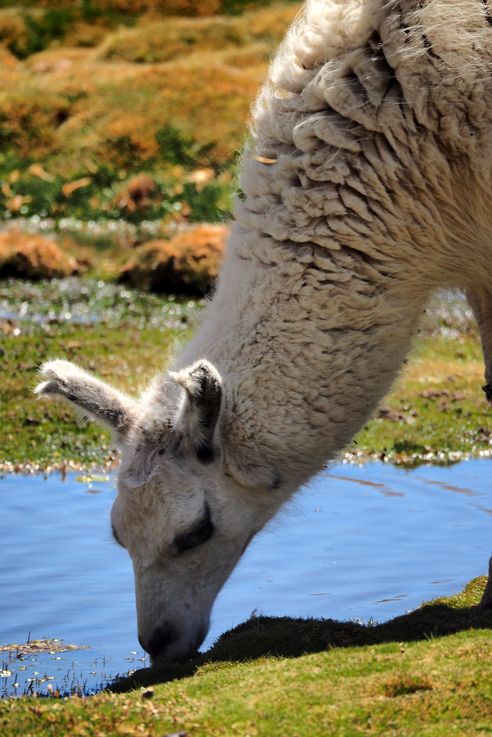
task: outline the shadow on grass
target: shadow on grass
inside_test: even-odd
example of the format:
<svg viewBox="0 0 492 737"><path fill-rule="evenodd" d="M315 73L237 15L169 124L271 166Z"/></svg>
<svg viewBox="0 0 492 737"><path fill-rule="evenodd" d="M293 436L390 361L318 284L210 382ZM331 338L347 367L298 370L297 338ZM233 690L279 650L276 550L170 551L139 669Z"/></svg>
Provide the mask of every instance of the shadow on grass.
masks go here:
<svg viewBox="0 0 492 737"><path fill-rule="evenodd" d="M470 629L492 629L492 609L482 609L477 606L486 583L485 576L471 580L462 593L446 598L435 600L408 614L400 616L382 624L360 624L356 622L343 622L327 619L307 619L284 617L254 617L221 636L213 647L206 653L183 663L167 664L154 668L147 668L137 671L131 676L118 679L107 688L115 693L191 676L204 664L224 662L243 662L266 656L292 658L333 648L372 645L391 642L413 641L448 635Z"/></svg>

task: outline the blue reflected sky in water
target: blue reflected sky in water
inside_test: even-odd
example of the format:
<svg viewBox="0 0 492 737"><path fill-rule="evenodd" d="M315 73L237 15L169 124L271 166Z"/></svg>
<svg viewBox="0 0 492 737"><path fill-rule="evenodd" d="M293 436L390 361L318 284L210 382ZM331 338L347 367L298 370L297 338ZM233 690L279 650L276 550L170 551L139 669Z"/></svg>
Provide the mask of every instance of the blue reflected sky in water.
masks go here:
<svg viewBox="0 0 492 737"><path fill-rule="evenodd" d="M315 478L252 543L220 595L213 612L211 631L203 647L208 648L221 633L248 618L254 610L259 614L326 617L380 621L412 609L427 599L459 590L471 577L485 572L492 536L492 491L489 481L490 461L477 459L446 468L425 466L410 472L384 464L338 465ZM40 477L9 476L0 480L0 579L3 593L0 599L0 644L23 642L28 638L53 637L88 646L90 650L53 656L46 654L23 662L25 670L17 671L18 663L11 666L13 676L0 684L0 692L17 678L21 693L27 677L55 676L54 685L86 684L86 689L95 688L109 676L143 666L143 655L137 641L132 568L127 554L112 541L108 516L114 494L114 482L79 482L73 474L64 481L58 476Z"/></svg>

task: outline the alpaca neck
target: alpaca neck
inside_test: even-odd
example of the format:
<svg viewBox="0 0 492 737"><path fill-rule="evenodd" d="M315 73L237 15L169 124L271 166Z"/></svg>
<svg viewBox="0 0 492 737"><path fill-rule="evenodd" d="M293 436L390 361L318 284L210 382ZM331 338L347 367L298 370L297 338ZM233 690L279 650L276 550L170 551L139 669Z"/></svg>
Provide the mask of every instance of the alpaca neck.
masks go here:
<svg viewBox="0 0 492 737"><path fill-rule="evenodd" d="M225 396L222 433L226 459L233 474L246 485L280 486L290 492L317 472L345 446L362 426L390 386L408 351L425 295L417 293L407 280L390 278L356 254L334 254L322 249L296 246L295 254L283 246L268 241L252 249L246 234L236 230L218 288L200 329L179 358L179 365L184 366L204 356L217 367L223 378Z"/></svg>

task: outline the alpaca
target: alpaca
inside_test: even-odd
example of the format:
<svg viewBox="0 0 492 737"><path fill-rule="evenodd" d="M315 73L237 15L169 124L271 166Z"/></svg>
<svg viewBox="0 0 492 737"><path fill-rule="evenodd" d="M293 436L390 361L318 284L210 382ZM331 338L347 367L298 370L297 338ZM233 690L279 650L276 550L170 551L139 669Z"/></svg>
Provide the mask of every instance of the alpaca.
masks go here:
<svg viewBox="0 0 492 737"><path fill-rule="evenodd" d="M480 328L486 366L487 396L492 394L492 225L489 208L492 176L492 21L486 1L475 0L309 0L279 50L254 108L251 135L242 158L240 182L244 195L235 204L234 225L217 288L196 334L168 370L159 374L140 399L129 398L70 363L56 360L44 365L38 394L60 395L113 430L123 453L112 515L113 534L131 555L135 573L139 640L154 660L179 658L196 651L207 633L212 602L252 538L292 494L341 450L366 421L391 384L408 351L421 311L434 288L452 286L466 290ZM492 576L482 603L492 607Z"/></svg>

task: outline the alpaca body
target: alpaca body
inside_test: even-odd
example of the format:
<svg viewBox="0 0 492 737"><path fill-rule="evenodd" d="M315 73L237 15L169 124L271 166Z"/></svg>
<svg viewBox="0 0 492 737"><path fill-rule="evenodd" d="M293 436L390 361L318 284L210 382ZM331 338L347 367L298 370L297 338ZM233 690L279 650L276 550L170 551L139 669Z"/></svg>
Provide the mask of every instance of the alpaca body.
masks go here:
<svg viewBox="0 0 492 737"><path fill-rule="evenodd" d="M492 29L486 3L479 0L310 0L280 49L254 108L251 139L243 155L240 181L244 196L236 202L234 227L216 291L195 336L174 361L173 373L161 373L140 400L129 400L66 362L52 362L43 369L48 381L39 388L41 393L60 394L115 428L123 449L119 494L113 509L113 525L133 558L141 641L154 657L177 657L197 646L207 630L212 601L251 538L296 490L347 444L389 388L407 352L423 306L434 287L451 286L465 289L480 326L488 381L492 381L492 222L488 208L492 185Z"/></svg>

